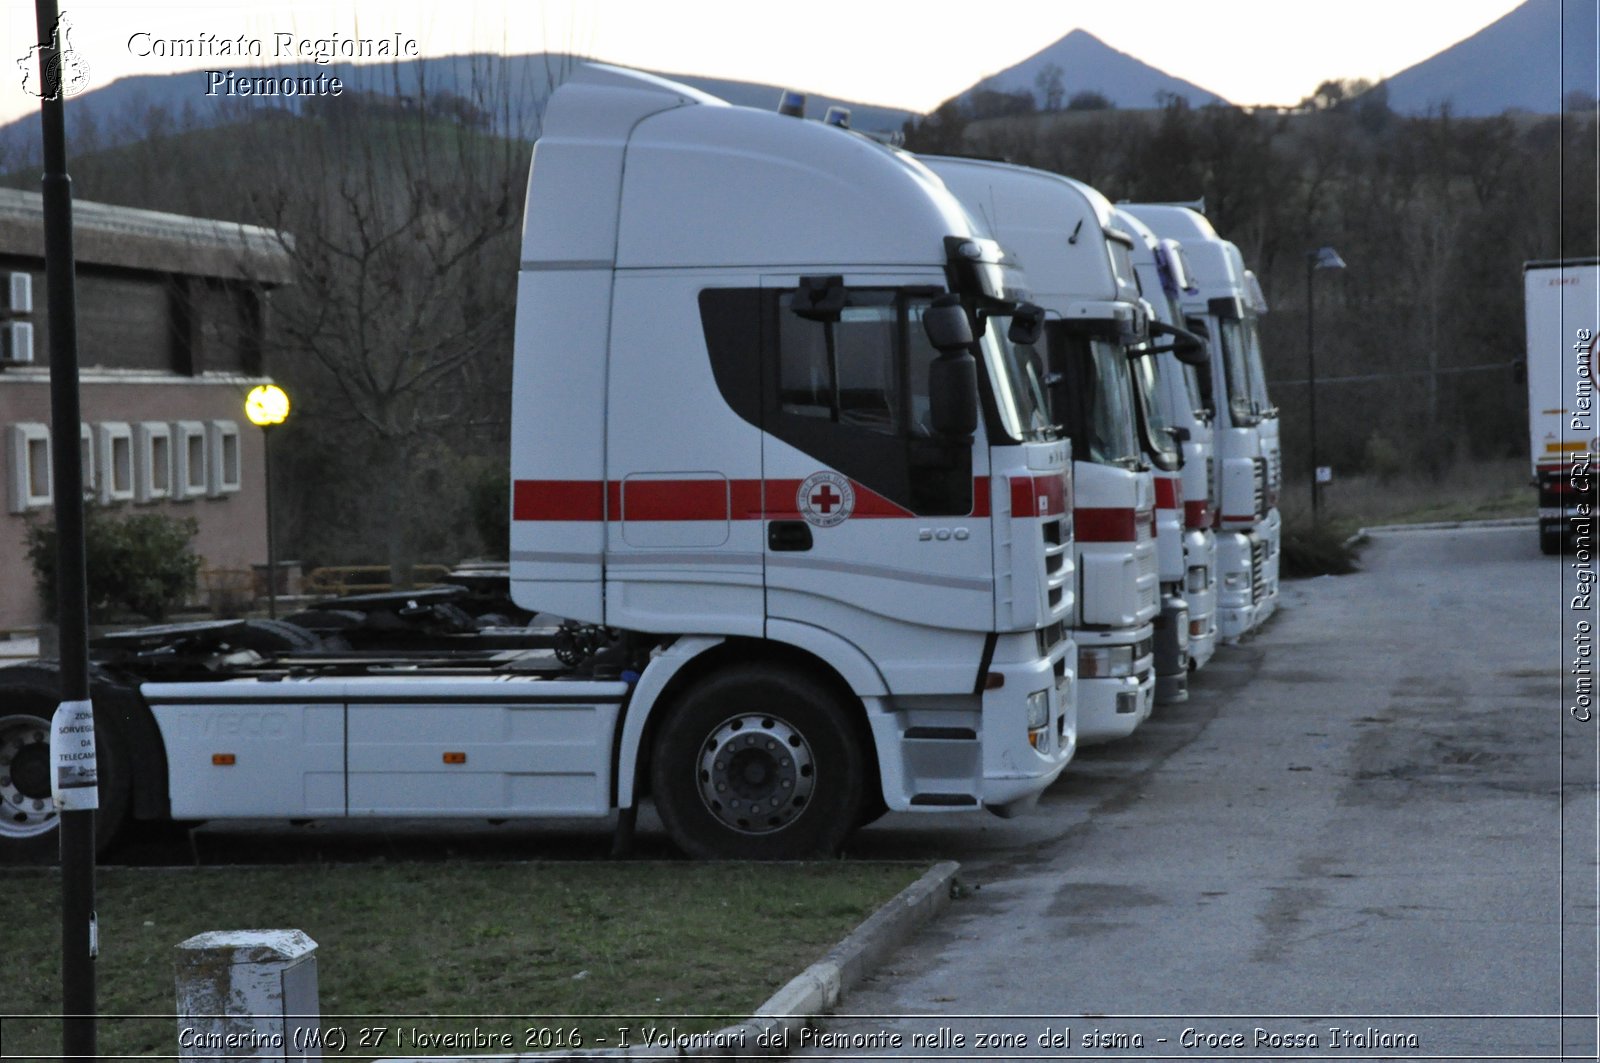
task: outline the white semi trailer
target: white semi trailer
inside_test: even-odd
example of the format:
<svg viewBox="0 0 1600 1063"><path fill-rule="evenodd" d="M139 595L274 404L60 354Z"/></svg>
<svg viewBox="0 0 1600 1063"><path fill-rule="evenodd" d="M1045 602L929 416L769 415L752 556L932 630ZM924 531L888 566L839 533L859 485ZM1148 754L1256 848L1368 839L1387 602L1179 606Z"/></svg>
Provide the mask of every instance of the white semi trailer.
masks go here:
<svg viewBox="0 0 1600 1063"><path fill-rule="evenodd" d="M1594 339L1600 332L1600 259L1528 262L1524 268L1526 327L1526 369L1532 473L1538 492L1538 529L1541 550L1547 554L1558 554L1573 532L1587 530L1592 548L1596 498L1596 461L1600 451L1593 364Z"/></svg>
<svg viewBox="0 0 1600 1063"><path fill-rule="evenodd" d="M882 810L1018 812L1059 775L1076 746L1071 455L991 318L1021 309L1027 282L926 168L858 133L726 103L661 78L590 64L553 95L531 166L518 286L513 389L511 592L519 606L568 619L553 641L473 633L449 591L382 597L358 605L383 621L321 641L300 625L234 621L155 628L102 646L95 674L102 842L127 819L406 817L630 817L648 792L674 842L694 856L784 858L829 851ZM0 860L53 854L56 814L49 783L48 726L56 695L51 667L0 669ZM396 627L421 636L383 642Z"/></svg>

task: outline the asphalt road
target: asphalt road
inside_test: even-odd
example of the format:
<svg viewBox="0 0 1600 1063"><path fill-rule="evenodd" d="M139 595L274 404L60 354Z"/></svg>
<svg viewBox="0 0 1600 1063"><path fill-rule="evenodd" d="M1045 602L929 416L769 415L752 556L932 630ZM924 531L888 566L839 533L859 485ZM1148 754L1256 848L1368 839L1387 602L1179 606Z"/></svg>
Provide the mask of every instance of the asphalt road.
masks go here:
<svg viewBox="0 0 1600 1063"><path fill-rule="evenodd" d="M928 824L893 816L863 834L856 847L878 855L947 857L963 861L967 894L846 1001L808 1056L850 1058L1349 1056L1525 1058L1595 1055L1596 967L1596 726L1569 717L1562 679L1573 621L1558 560L1541 557L1529 528L1384 533L1365 549L1361 574L1285 584L1281 613L1244 644L1223 650L1193 684L1189 703L1159 711L1131 740L1083 752L1030 818Z"/></svg>

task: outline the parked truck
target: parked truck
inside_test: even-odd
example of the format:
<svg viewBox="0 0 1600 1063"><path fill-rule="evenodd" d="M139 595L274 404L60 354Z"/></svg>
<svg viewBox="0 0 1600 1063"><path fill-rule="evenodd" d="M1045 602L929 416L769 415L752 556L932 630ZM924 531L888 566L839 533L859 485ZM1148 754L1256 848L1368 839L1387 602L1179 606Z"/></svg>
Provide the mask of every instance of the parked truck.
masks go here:
<svg viewBox="0 0 1600 1063"><path fill-rule="evenodd" d="M1239 249L1219 237L1206 217L1185 206L1128 204L1120 208L1146 224L1157 236L1180 241L1192 273L1196 290L1184 293L1179 302L1187 323L1208 337L1211 348L1210 374L1214 413L1213 436L1217 474L1218 633L1224 642L1234 642L1260 624L1275 608L1278 596L1277 571L1281 524L1276 504L1275 450L1263 440L1276 437L1275 424L1263 429L1263 423L1276 416L1267 403L1256 324L1262 305L1250 288Z"/></svg>
<svg viewBox="0 0 1600 1063"><path fill-rule="evenodd" d="M1040 376L1049 382L1052 414L1073 445L1079 579L1078 642L1079 740L1088 744L1127 736L1151 713L1160 675L1170 700L1186 693L1187 638L1167 639L1158 657L1155 623L1159 616L1176 632L1187 632L1186 606L1179 595L1161 601L1157 551L1158 487L1151 460L1172 491L1181 459L1175 441L1141 404L1147 378L1150 320L1132 265L1133 237L1115 226L1110 203L1090 186L1053 173L973 158L929 157L926 162L998 241L1016 255L1034 285L1034 300L1047 312Z"/></svg>
<svg viewBox="0 0 1600 1063"><path fill-rule="evenodd" d="M1076 746L1071 458L993 320L1016 315L1026 344L1026 281L934 176L902 154L846 129L737 106L655 76L587 64L552 96L531 164L518 282L513 385L511 594L521 609L566 618L555 636L488 635L451 623L400 650L259 620L176 625L126 636L98 650L93 685L99 744L101 842L132 818L611 817L625 824L648 793L674 843L697 857L786 858L829 851L882 810L1019 812L1059 775ZM44 663L0 672L0 855L16 860L53 852L56 821L47 765L54 671ZM452 616L448 591L388 601L391 626Z"/></svg>
<svg viewBox="0 0 1600 1063"><path fill-rule="evenodd" d="M1600 259L1527 262L1524 267L1526 327L1526 374L1532 473L1538 493L1538 529L1541 552L1555 555L1575 532L1585 532L1592 549L1596 499L1595 463L1600 451L1592 357L1596 333L1600 333Z"/></svg>
<svg viewBox="0 0 1600 1063"><path fill-rule="evenodd" d="M1200 366L1181 361L1174 350L1152 354L1147 360L1154 377L1154 403L1164 424L1181 449L1180 477L1163 499L1158 481L1158 559L1164 597L1179 596L1185 601L1188 616L1187 641L1190 668L1199 670L1213 657L1217 639L1216 537L1211 527L1216 508L1211 401L1207 396L1209 376ZM1138 219L1119 209L1114 213L1118 225L1136 238L1132 264L1156 319L1173 328L1184 328L1181 297L1199 293L1178 240L1161 240ZM1170 511L1163 512L1163 501L1169 502Z"/></svg>

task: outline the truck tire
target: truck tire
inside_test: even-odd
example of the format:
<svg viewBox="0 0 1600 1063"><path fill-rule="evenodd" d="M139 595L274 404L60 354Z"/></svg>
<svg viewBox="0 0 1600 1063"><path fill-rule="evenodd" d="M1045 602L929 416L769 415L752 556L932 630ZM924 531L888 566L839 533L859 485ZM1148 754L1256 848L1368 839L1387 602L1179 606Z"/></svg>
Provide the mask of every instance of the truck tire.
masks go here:
<svg viewBox="0 0 1600 1063"><path fill-rule="evenodd" d="M857 823L862 801L863 752L856 728L833 690L798 671L748 664L715 673L688 690L670 711L655 737L650 776L657 810L673 842L689 856L705 859L794 859L832 855Z"/></svg>
<svg viewBox="0 0 1600 1063"><path fill-rule="evenodd" d="M1561 530L1557 529L1541 529L1539 533L1540 550L1545 555L1556 555L1560 553L1563 538Z"/></svg>
<svg viewBox="0 0 1600 1063"><path fill-rule="evenodd" d="M51 797L49 744L50 722L56 707L57 693L26 686L0 690L0 699L5 707L0 710L0 864L48 864L59 859L59 816ZM97 853L112 845L127 816L129 781L115 734L101 722L96 723L96 749L99 778L99 806L95 822Z"/></svg>

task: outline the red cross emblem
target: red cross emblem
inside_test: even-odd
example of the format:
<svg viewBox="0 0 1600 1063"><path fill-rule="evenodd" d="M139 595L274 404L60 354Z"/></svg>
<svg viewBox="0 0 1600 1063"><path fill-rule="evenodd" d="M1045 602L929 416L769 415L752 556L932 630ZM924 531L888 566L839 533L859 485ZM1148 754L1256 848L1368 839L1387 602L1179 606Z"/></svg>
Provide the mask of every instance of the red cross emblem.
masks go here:
<svg viewBox="0 0 1600 1063"><path fill-rule="evenodd" d="M796 494L796 509L807 522L818 527L833 527L845 521L853 513L855 502L855 489L848 478L835 471L815 472L801 483Z"/></svg>
<svg viewBox="0 0 1600 1063"><path fill-rule="evenodd" d="M842 496L838 495L829 484L824 484L821 490L811 496L810 501L825 514L830 514L835 506L842 500Z"/></svg>

